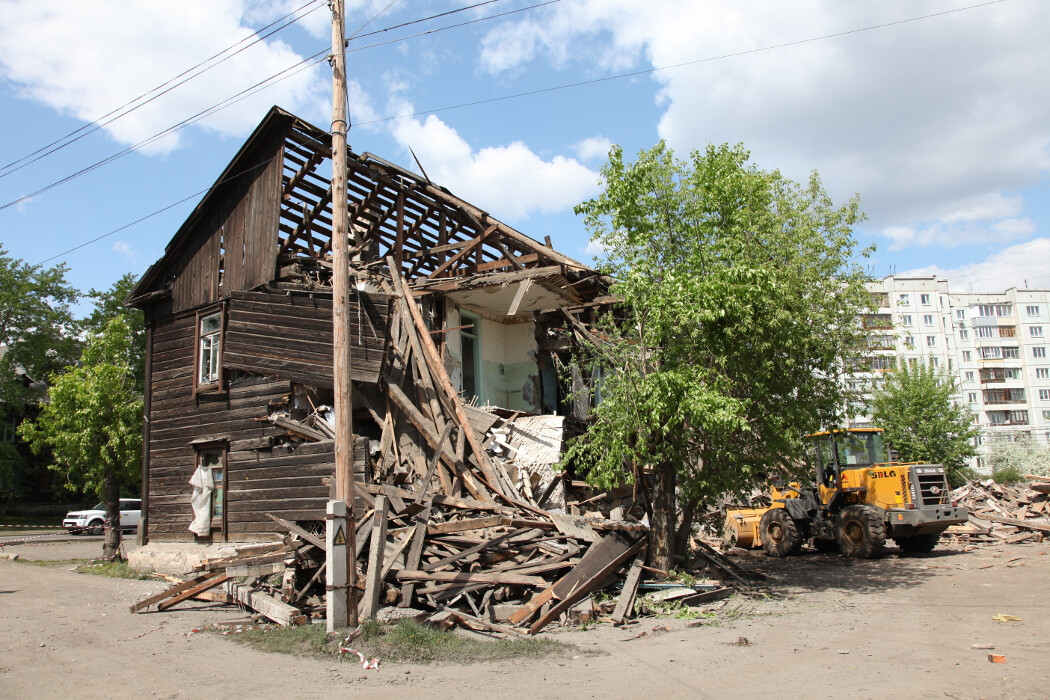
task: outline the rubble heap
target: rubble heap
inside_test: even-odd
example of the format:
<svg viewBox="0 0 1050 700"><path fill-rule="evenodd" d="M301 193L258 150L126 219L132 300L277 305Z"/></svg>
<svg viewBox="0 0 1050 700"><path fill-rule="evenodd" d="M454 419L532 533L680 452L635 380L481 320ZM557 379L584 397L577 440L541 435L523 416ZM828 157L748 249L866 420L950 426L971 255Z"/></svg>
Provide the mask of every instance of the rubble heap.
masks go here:
<svg viewBox="0 0 1050 700"><path fill-rule="evenodd" d="M950 527L946 535L966 538L975 543L997 543L1042 542L1050 530L1050 477L1027 476L1032 481L1022 485L1009 485L997 484L992 480L972 481L952 492L952 501L968 507L970 521L965 525Z"/></svg>

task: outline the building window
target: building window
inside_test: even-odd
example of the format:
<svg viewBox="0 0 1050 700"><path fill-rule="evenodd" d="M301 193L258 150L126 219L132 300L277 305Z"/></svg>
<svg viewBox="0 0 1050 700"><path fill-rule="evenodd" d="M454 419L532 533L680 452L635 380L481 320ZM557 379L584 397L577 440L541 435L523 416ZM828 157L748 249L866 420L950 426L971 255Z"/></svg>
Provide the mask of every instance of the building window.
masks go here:
<svg viewBox="0 0 1050 700"><path fill-rule="evenodd" d="M1043 410L1042 412L1042 416L1044 420L1050 420L1050 410Z"/></svg>
<svg viewBox="0 0 1050 700"><path fill-rule="evenodd" d="M960 333L959 334L960 340L968 340L968 331L964 329L963 329L958 332Z"/></svg>
<svg viewBox="0 0 1050 700"><path fill-rule="evenodd" d="M898 294L898 305L910 305L910 294Z"/></svg>
<svg viewBox="0 0 1050 700"><path fill-rule="evenodd" d="M928 347L935 347L936 345L936 336L927 336L926 343Z"/></svg>
<svg viewBox="0 0 1050 700"><path fill-rule="evenodd" d="M1030 305L1026 307L1026 312L1029 317L1038 317L1041 315L1040 306L1036 305Z"/></svg>
<svg viewBox="0 0 1050 700"><path fill-rule="evenodd" d="M1004 368L1004 379L1012 379L1016 380L1021 379L1021 370L1018 368Z"/></svg>
<svg viewBox="0 0 1050 700"><path fill-rule="evenodd" d="M910 327L912 324L912 317L909 315L901 315L900 318L900 323L901 325Z"/></svg>
<svg viewBox="0 0 1050 700"><path fill-rule="evenodd" d="M1015 425L1028 425L1028 410L1009 411L1009 420Z"/></svg>
<svg viewBox="0 0 1050 700"><path fill-rule="evenodd" d="M972 357L972 355L971 351L963 351L962 354L962 359L967 362L971 361ZM972 372L968 373L968 374L972 375Z"/></svg>
<svg viewBox="0 0 1050 700"><path fill-rule="evenodd" d="M969 392L967 396L968 396L968 403L974 404L977 403L977 399L978 395L976 392Z"/></svg>
<svg viewBox="0 0 1050 700"><path fill-rule="evenodd" d="M1039 399L1045 401L1050 400L1050 389L1040 389L1039 392Z"/></svg>
<svg viewBox="0 0 1050 700"><path fill-rule="evenodd" d="M221 384L222 342L223 318L222 311L198 315L197 329L198 333L198 348L196 382L197 389L219 388Z"/></svg>
<svg viewBox="0 0 1050 700"><path fill-rule="evenodd" d="M914 342L914 337L910 335L904 337L904 345L910 348L914 348L915 343Z"/></svg>
<svg viewBox="0 0 1050 700"><path fill-rule="evenodd" d="M473 397L480 397L481 386L480 329L479 317L461 311L461 327L460 331L462 360L462 387L464 396L468 401Z"/></svg>
<svg viewBox="0 0 1050 700"><path fill-rule="evenodd" d="M923 305L929 305L930 303L930 295L928 294L921 294L920 297L920 303Z"/></svg>
<svg viewBox="0 0 1050 700"><path fill-rule="evenodd" d="M1030 326L1029 329L1031 337L1036 337L1040 338L1043 337L1043 326Z"/></svg>
<svg viewBox="0 0 1050 700"><path fill-rule="evenodd" d="M930 366L935 368L939 367L939 359L935 357L931 357L929 361L930 365Z"/></svg>
<svg viewBox="0 0 1050 700"><path fill-rule="evenodd" d="M973 381L975 380L975 376L973 371L968 371L966 372L965 373L965 381Z"/></svg>
<svg viewBox="0 0 1050 700"><path fill-rule="evenodd" d="M997 317L1012 316L1012 307L1008 304L996 304L992 305L978 305L978 315L984 317Z"/></svg>
<svg viewBox="0 0 1050 700"><path fill-rule="evenodd" d="M917 368L918 366L918 359L913 357L912 358L908 358L908 361L909 367L913 368Z"/></svg>
<svg viewBox="0 0 1050 700"><path fill-rule="evenodd" d="M1036 368L1036 379L1050 379L1050 368Z"/></svg>
<svg viewBox="0 0 1050 700"><path fill-rule="evenodd" d="M923 324L926 326L934 326L934 315L923 315Z"/></svg>
<svg viewBox="0 0 1050 700"><path fill-rule="evenodd" d="M956 313L956 318L959 320L965 320L966 318L966 310L964 309L957 309L955 313Z"/></svg>
<svg viewBox="0 0 1050 700"><path fill-rule="evenodd" d="M1033 357L1038 358L1045 358L1046 356L1045 347L1033 347Z"/></svg>
<svg viewBox="0 0 1050 700"><path fill-rule="evenodd" d="M1002 347L1002 358L1007 359L1019 359L1019 349L1016 347Z"/></svg>

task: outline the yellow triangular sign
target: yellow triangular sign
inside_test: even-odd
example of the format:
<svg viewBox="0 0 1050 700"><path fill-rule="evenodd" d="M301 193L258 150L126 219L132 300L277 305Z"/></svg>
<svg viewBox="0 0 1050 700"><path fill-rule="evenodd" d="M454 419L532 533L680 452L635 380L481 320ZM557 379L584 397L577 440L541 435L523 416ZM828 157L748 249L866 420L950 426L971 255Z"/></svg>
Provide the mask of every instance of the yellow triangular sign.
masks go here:
<svg viewBox="0 0 1050 700"><path fill-rule="evenodd" d="M343 527L339 526L334 538L333 543L335 545L346 545L346 539Z"/></svg>

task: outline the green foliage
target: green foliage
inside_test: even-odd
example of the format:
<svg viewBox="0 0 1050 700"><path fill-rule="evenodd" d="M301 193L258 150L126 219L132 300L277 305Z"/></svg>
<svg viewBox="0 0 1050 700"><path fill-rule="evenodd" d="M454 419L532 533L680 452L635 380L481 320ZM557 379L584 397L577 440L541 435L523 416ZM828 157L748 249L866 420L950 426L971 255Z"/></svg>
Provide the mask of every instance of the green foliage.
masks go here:
<svg viewBox="0 0 1050 700"><path fill-rule="evenodd" d="M125 561L113 561L109 562L97 561L92 561L81 565L76 568L76 573L83 573L92 574L105 577L139 580L147 580L152 578L152 572L148 571L140 571L133 568Z"/></svg>
<svg viewBox="0 0 1050 700"><path fill-rule="evenodd" d="M40 400L44 391L41 386L32 386L27 379L40 380L74 360L79 350L70 304L78 299L78 292L65 281L66 266L62 265L45 269L8 256L0 245L0 346L7 346L0 359L0 403L15 408Z"/></svg>
<svg viewBox="0 0 1050 700"><path fill-rule="evenodd" d="M926 364L901 363L898 368L885 374L885 382L872 393L871 410L874 424L886 430L886 438L896 450L901 461L940 464L947 470L949 481L954 487L965 482L964 470L968 459L977 454L973 443L980 430L973 424L973 414L968 408L956 402L957 384L949 373Z"/></svg>
<svg viewBox="0 0 1050 700"><path fill-rule="evenodd" d="M1019 435L1013 440L996 440L989 445L984 458L986 464L992 471L992 477L996 482L1003 483L1022 481L1025 474L1032 474L1042 476L1050 476L1050 448L1043 444L1034 440L1030 435Z"/></svg>
<svg viewBox="0 0 1050 700"><path fill-rule="evenodd" d="M66 486L72 490L82 490L104 499L107 479L115 478L124 483L135 483L141 451L142 398L135 385L134 371L128 359L132 342L127 324L121 316L109 322L102 333L89 338L78 366L67 368L64 374L53 375L49 402L43 405L37 419L24 421L17 430L36 452L50 448L55 463L50 467L65 476Z"/></svg>
<svg viewBox="0 0 1050 700"><path fill-rule="evenodd" d="M144 381L146 328L142 309L128 308L122 305L134 288L137 279L134 274L128 273L115 282L108 290L102 291L91 289L86 296L93 300L94 307L91 314L83 320L82 325L88 332L96 335L102 333L109 321L118 316L123 316L128 326L131 341L129 361L134 370L137 385L141 391Z"/></svg>
<svg viewBox="0 0 1050 700"><path fill-rule="evenodd" d="M603 254L601 267L616 280L612 292L623 300L614 318L595 329L598 342L588 347L579 365L601 371L601 401L594 410L594 425L570 446L566 457L594 483L606 487L634 479L639 466L674 465L679 493L692 502L729 491L742 492L778 465L788 465L799 453L800 435L838 422L846 399L843 388L844 359L863 344L857 316L871 304L857 260L870 252L859 249L850 229L863 218L856 198L837 208L825 192L815 172L805 186L749 163L749 152L739 146L711 146L682 162L661 142L628 164L617 146L602 171L606 191L577 207Z"/></svg>

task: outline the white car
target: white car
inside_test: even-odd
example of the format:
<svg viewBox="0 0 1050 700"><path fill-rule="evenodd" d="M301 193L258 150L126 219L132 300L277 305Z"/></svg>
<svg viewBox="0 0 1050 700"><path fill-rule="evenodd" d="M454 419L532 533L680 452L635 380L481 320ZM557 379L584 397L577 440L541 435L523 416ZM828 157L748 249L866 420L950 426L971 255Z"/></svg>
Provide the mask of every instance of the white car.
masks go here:
<svg viewBox="0 0 1050 700"><path fill-rule="evenodd" d="M92 509L68 512L63 520L63 526L72 534L78 534L84 530L93 535L100 535L104 532L105 510L105 503L98 503ZM141 515L141 499L120 499L120 529L125 530L137 530Z"/></svg>

